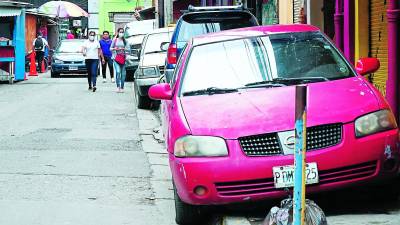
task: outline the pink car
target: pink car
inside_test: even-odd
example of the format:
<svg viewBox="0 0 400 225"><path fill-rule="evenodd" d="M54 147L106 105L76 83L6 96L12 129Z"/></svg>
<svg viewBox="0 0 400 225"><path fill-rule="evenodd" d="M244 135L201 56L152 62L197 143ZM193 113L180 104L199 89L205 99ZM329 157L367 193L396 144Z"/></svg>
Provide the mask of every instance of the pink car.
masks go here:
<svg viewBox="0 0 400 225"><path fill-rule="evenodd" d="M295 85L302 84L308 85L307 134L307 192L318 192L396 178L399 172L399 137L396 121L385 99L362 75L377 71L380 62L372 57L359 60L355 69L317 28L307 25L278 25L247 28L210 34L194 38L188 43L178 63L172 83L156 84L149 89L149 97L162 101L163 126L175 190L176 220L178 224L194 224L199 221L203 206L224 204L282 197L286 195L284 188L293 186L293 169L295 97Z"/></svg>

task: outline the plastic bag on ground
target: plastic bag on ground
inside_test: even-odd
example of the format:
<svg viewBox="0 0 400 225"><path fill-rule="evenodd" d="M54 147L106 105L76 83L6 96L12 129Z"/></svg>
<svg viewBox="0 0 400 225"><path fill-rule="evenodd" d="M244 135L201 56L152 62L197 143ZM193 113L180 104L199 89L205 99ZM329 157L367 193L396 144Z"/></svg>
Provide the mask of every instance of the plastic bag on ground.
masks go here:
<svg viewBox="0 0 400 225"><path fill-rule="evenodd" d="M293 225L293 201L290 197L290 199L286 199L281 201L281 207L273 207L268 214L263 223L263 225ZM316 203L311 200L306 199L305 220L305 225L327 225L327 221L324 213L320 207Z"/></svg>

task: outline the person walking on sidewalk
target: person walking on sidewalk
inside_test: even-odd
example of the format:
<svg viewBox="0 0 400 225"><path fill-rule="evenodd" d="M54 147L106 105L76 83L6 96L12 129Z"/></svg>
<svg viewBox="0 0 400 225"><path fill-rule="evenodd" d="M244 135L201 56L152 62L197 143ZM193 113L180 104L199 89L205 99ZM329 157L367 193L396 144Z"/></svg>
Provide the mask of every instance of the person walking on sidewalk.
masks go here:
<svg viewBox="0 0 400 225"><path fill-rule="evenodd" d="M37 70L40 74L41 73L46 71L41 71L42 66L42 61L44 60L45 50L46 47L49 47L48 43L43 37L41 33L38 33L37 37L33 42L33 51L35 52L36 60L37 64L38 63Z"/></svg>
<svg viewBox="0 0 400 225"><path fill-rule="evenodd" d="M104 62L103 54L102 53L99 42L95 40L95 32L90 30L88 40L85 41L82 47L82 51L85 58L85 62L87 70L88 75L87 79L88 77L89 90L93 90L94 93L97 90L96 83L99 60L100 59Z"/></svg>
<svg viewBox="0 0 400 225"><path fill-rule="evenodd" d="M101 41L100 39L100 44L104 58L104 63L102 63L102 69L103 83L107 82L106 81L106 78L107 64L110 72L111 82L114 82L113 59L112 61L112 53L110 50L110 46L111 48L112 41L109 36L109 32L108 31L104 31L102 37Z"/></svg>
<svg viewBox="0 0 400 225"><path fill-rule="evenodd" d="M114 62L113 62L116 74L116 78L117 92L123 92L124 90L124 84L126 76L126 69L125 65L126 55L125 51L127 47L127 42L124 37L124 30L123 28L119 28L117 33L116 38L114 38L110 48L111 52L112 51L113 55L112 57Z"/></svg>

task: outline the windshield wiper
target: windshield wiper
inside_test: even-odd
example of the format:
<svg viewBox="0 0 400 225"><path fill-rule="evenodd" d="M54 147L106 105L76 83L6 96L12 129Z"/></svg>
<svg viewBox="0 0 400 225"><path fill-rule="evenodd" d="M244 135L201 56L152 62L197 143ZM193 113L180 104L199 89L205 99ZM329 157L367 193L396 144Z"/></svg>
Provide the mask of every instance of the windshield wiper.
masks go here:
<svg viewBox="0 0 400 225"><path fill-rule="evenodd" d="M323 81L329 81L329 79L324 77L303 77L289 78L277 77L279 78L275 78L272 80L268 80L255 82L246 84L245 87L265 87L263 86L270 87L277 87L286 86L290 84L298 84L314 82Z"/></svg>
<svg viewBox="0 0 400 225"><path fill-rule="evenodd" d="M157 50L159 51L153 51L147 52L144 54L149 54L160 53L167 52L165 51Z"/></svg>
<svg viewBox="0 0 400 225"><path fill-rule="evenodd" d="M289 78L279 77L272 80L277 81L292 83L305 83L312 82L325 81L329 81L329 79L325 77L299 77Z"/></svg>
<svg viewBox="0 0 400 225"><path fill-rule="evenodd" d="M184 92L183 95L184 96L200 95L209 94L207 95L220 94L227 93L238 92L238 89L232 88L224 88L210 87L208 88L199 90Z"/></svg>
<svg viewBox="0 0 400 225"><path fill-rule="evenodd" d="M264 80L266 81L261 81L249 83L243 86L250 88L265 87L279 87L286 86L286 84L282 83L280 82L282 81L272 80Z"/></svg>

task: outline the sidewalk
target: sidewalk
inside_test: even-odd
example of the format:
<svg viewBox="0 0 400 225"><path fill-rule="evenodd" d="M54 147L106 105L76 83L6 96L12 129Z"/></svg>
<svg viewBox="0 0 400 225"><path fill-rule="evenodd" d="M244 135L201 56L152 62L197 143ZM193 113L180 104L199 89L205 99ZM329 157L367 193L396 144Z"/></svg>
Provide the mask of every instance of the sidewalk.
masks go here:
<svg viewBox="0 0 400 225"><path fill-rule="evenodd" d="M137 109L137 115L139 123L139 133L142 147L147 156L152 171L151 186L153 190L153 195L151 199L154 202L161 213L161 217L165 219L165 225L176 225L175 220L175 208L173 198L173 189L172 185L171 174L168 163L168 154L164 145L164 141L160 127L160 122L156 115L157 112L146 110Z"/></svg>

